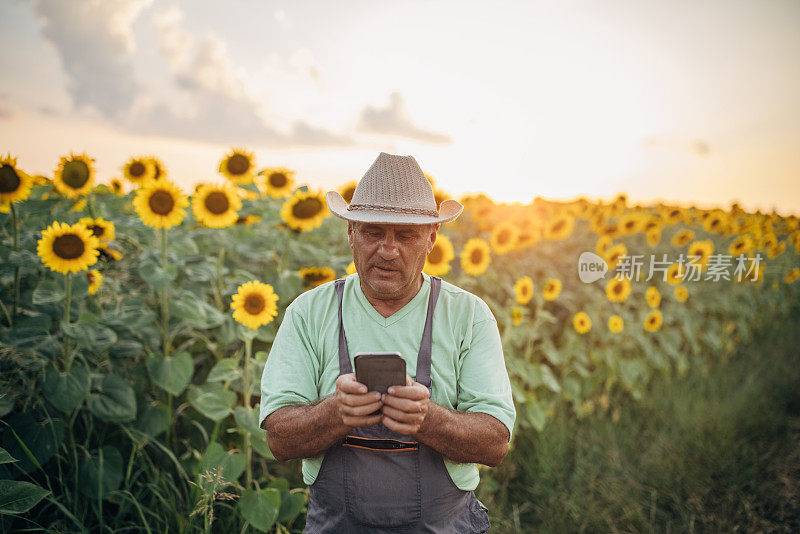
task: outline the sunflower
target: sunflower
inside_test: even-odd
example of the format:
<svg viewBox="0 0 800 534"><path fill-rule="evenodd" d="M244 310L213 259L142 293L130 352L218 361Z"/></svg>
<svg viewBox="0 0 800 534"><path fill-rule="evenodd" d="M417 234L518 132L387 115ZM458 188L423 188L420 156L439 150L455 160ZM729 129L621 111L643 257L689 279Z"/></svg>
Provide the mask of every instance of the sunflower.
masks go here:
<svg viewBox="0 0 800 534"><path fill-rule="evenodd" d="M423 270L427 274L435 276L442 276L448 273L450 269L450 262L454 257L454 247L448 238L444 235L439 233L433 246L430 253L427 255Z"/></svg>
<svg viewBox="0 0 800 534"><path fill-rule="evenodd" d="M29 197L34 181L31 176L16 167L16 159L8 155L0 158L0 203L7 204L24 201Z"/></svg>
<svg viewBox="0 0 800 534"><path fill-rule="evenodd" d="M768 248L767 251L768 258L773 259L784 253L786 248L786 241L781 241L776 244Z"/></svg>
<svg viewBox="0 0 800 534"><path fill-rule="evenodd" d="M534 288L532 279L528 276L524 276L516 281L514 288L517 303L522 304L527 304L531 299L533 295L533 290Z"/></svg>
<svg viewBox="0 0 800 534"><path fill-rule="evenodd" d="M688 222L688 215L685 209L678 207L667 207L662 211L662 215L666 224L672 225L681 222Z"/></svg>
<svg viewBox="0 0 800 534"><path fill-rule="evenodd" d="M99 246L100 253L105 257L109 257L116 261L122 260L123 254L117 250L112 248L101 242Z"/></svg>
<svg viewBox="0 0 800 534"><path fill-rule="evenodd" d="M358 182L354 180L351 180L342 185L338 188L338 192L341 194L345 201L349 204L352 200L352 198L355 192Z"/></svg>
<svg viewBox="0 0 800 534"><path fill-rule="evenodd" d="M253 214L242 217L238 217L235 224L239 225L243 225L250 226L262 220L261 216L251 215Z"/></svg>
<svg viewBox="0 0 800 534"><path fill-rule="evenodd" d="M253 153L242 149L234 148L220 161L219 168L219 172L228 179L237 184L247 184L252 182L254 177L255 161Z"/></svg>
<svg viewBox="0 0 800 534"><path fill-rule="evenodd" d="M585 312L581 311L574 315L573 320L573 327L579 334L583 334L589 331L591 327L591 319Z"/></svg>
<svg viewBox="0 0 800 534"><path fill-rule="evenodd" d="M791 271L787 273L783 279L784 283L788 284L792 283L800 277L800 268L796 267L791 270Z"/></svg>
<svg viewBox="0 0 800 534"><path fill-rule="evenodd" d="M693 231L685 229L679 231L672 237L671 241L672 247L683 247L689 243L693 240L695 235Z"/></svg>
<svg viewBox="0 0 800 534"><path fill-rule="evenodd" d="M688 297L688 291L685 286L681 285L677 285L674 290L674 294L677 301L682 303L686 301Z"/></svg>
<svg viewBox="0 0 800 534"><path fill-rule="evenodd" d="M151 180L158 181L162 181L167 179L167 173L163 163L155 156L148 156L147 160L151 163L155 170Z"/></svg>
<svg viewBox="0 0 800 534"><path fill-rule="evenodd" d="M88 290L88 294L92 295L96 293L102 283L102 275L99 271L95 270L87 270L86 273L87 280L89 284Z"/></svg>
<svg viewBox="0 0 800 534"><path fill-rule="evenodd" d="M281 217L288 226L294 230L305 231L321 226L323 220L330 215L324 194L320 191L306 191L296 190L289 199L284 202L280 212Z"/></svg>
<svg viewBox="0 0 800 534"><path fill-rule="evenodd" d="M574 225L574 218L568 214L562 214L557 217L549 224L545 226L543 234L545 239L557 241L566 239L572 232Z"/></svg>
<svg viewBox="0 0 800 534"><path fill-rule="evenodd" d="M517 239L516 250L523 250L537 243L542 238L542 229L539 222L531 215L524 215L518 222L519 233Z"/></svg>
<svg viewBox="0 0 800 534"><path fill-rule="evenodd" d="M109 185L110 189L117 195L124 195L124 186L122 181L117 178L110 179Z"/></svg>
<svg viewBox="0 0 800 534"><path fill-rule="evenodd" d="M749 257L747 262L751 265L737 276L737 282L750 282L757 283L762 281L766 265L762 260L756 263L755 258Z"/></svg>
<svg viewBox="0 0 800 534"><path fill-rule="evenodd" d="M616 222L609 222L602 225L596 233L602 237L614 238L620 236L621 234L619 226Z"/></svg>
<svg viewBox="0 0 800 534"><path fill-rule="evenodd" d="M300 269L299 273L303 280L304 286L307 290L318 286L336 279L336 273L331 267L310 267L308 268Z"/></svg>
<svg viewBox="0 0 800 534"><path fill-rule="evenodd" d="M728 224L728 220L726 214L721 210L715 210L709 214L704 221L703 226L706 231L712 233L721 233L725 231Z"/></svg>
<svg viewBox="0 0 800 534"><path fill-rule="evenodd" d="M655 332L661 327L663 318L661 313L659 309L654 309L647 315L644 321L644 327L647 331L651 332Z"/></svg>
<svg viewBox="0 0 800 534"><path fill-rule="evenodd" d="M608 282L605 289L606 295L609 301L614 302L624 302L627 298L631 290L631 284L629 278L618 278L614 277Z"/></svg>
<svg viewBox="0 0 800 534"><path fill-rule="evenodd" d="M113 240L115 237L115 226L113 222L100 218L95 219L88 217L84 217L79 220L79 224L83 224L86 228L90 230L97 239L102 241L107 240Z"/></svg>
<svg viewBox="0 0 800 534"><path fill-rule="evenodd" d="M695 264L699 264L702 270L708 263L710 255L713 253L714 247L712 241L708 240L703 241L695 241L690 244L687 250L688 257L696 257Z"/></svg>
<svg viewBox="0 0 800 534"><path fill-rule="evenodd" d="M461 253L461 265L464 271L468 274L476 276L482 274L487 268L491 260L490 251L490 247L488 243L482 239L478 238L471 238L466 243Z"/></svg>
<svg viewBox="0 0 800 534"><path fill-rule="evenodd" d="M622 256L627 256L627 247L623 243L619 243L619 244L609 247L603 257L607 264L609 270L614 270Z"/></svg>
<svg viewBox="0 0 800 534"><path fill-rule="evenodd" d="M77 199L82 195L89 193L92 189L94 184L94 176L95 170L93 164L93 160L86 154L75 154L71 152L69 156L62 156L54 175L54 187L61 193L69 198Z"/></svg>
<svg viewBox="0 0 800 534"><path fill-rule="evenodd" d="M265 191L270 197L277 198L282 198L290 195L294 189L295 179L295 172L286 168L266 168L259 172L259 178L257 181L257 186Z"/></svg>
<svg viewBox="0 0 800 534"><path fill-rule="evenodd" d="M741 254L746 254L752 250L754 246L753 240L746 234L738 236L733 240L729 246L728 250L730 254L735 257L739 256Z"/></svg>
<svg viewBox="0 0 800 534"><path fill-rule="evenodd" d="M74 211L78 212L83 211L86 206L87 202L86 203L86 198L82 198L75 202L75 203L70 209L70 211Z"/></svg>
<svg viewBox="0 0 800 534"><path fill-rule="evenodd" d="M618 333L623 330L624 322L620 316L616 315L612 315L608 321L608 326L609 330L613 333Z"/></svg>
<svg viewBox="0 0 800 534"><path fill-rule="evenodd" d="M240 286L232 297L233 318L240 323L254 329L270 322L277 316L277 307L276 303L279 298L275 293L272 286L258 281L250 281Z"/></svg>
<svg viewBox="0 0 800 534"><path fill-rule="evenodd" d="M683 279L686 275L686 267L684 263L679 262L675 262L670 265L666 272L666 281L671 285L676 285L681 283Z"/></svg>
<svg viewBox="0 0 800 534"><path fill-rule="evenodd" d="M655 286L651 286L647 288L645 296L646 296L646 300L648 304L651 308L656 308L660 305L661 297L660 293Z"/></svg>
<svg viewBox="0 0 800 534"><path fill-rule="evenodd" d="M646 239L649 246L654 247L660 242L661 238L661 227L657 227L651 229L646 232Z"/></svg>
<svg viewBox="0 0 800 534"><path fill-rule="evenodd" d="M608 249L612 246L613 242L611 236L600 236L597 241L596 246L596 251L598 255L604 255Z"/></svg>
<svg viewBox="0 0 800 534"><path fill-rule="evenodd" d="M522 320L523 316L523 309L517 306L513 306L512 311L512 321L514 326L516 326L520 324Z"/></svg>
<svg viewBox="0 0 800 534"><path fill-rule="evenodd" d="M219 228L232 225L238 220L238 211L243 206L234 186L229 183L221 184L204 184L200 186L192 199L192 209L197 220L206 227Z"/></svg>
<svg viewBox="0 0 800 534"><path fill-rule="evenodd" d="M643 229L645 221L640 214L633 212L629 212L622 215L619 220L618 223L622 235L628 235L636 233Z"/></svg>
<svg viewBox="0 0 800 534"><path fill-rule="evenodd" d="M152 180L137 190L133 203L144 224L158 228L168 228L180 224L186 214L183 208L189 205L188 199L177 186L165 179L157 181Z"/></svg>
<svg viewBox="0 0 800 534"><path fill-rule="evenodd" d="M519 234L519 228L512 222L508 221L504 221L494 227L490 235L490 243L494 253L501 255L505 254L515 249Z"/></svg>
<svg viewBox="0 0 800 534"><path fill-rule="evenodd" d="M543 290L543 296L545 300L550 301L554 300L558 297L560 293L562 288L562 282L558 279L547 279L545 283Z"/></svg>
<svg viewBox="0 0 800 534"><path fill-rule="evenodd" d="M356 274L357 271L355 265L353 261L351 261L347 267L346 270L346 275L350 276L348 275Z"/></svg>
<svg viewBox="0 0 800 534"><path fill-rule="evenodd" d="M152 157L132 157L123 167L123 175L125 179L132 183L140 186L156 178L156 163Z"/></svg>
<svg viewBox="0 0 800 534"><path fill-rule="evenodd" d="M433 190L434 194L434 198L437 208L438 209L443 201L452 198L450 194L434 186Z"/></svg>
<svg viewBox="0 0 800 534"><path fill-rule="evenodd" d="M99 243L90 230L80 223L69 225L65 223L55 222L42 232L42 236L37 245L37 252L44 264L52 270L60 273L77 272L86 269L97 261L99 253L98 248Z"/></svg>

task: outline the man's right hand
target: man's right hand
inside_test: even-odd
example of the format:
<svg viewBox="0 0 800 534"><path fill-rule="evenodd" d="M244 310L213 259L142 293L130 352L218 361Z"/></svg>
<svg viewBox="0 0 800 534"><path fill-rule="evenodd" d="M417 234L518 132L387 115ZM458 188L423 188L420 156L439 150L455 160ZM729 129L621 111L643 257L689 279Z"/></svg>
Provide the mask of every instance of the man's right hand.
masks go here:
<svg viewBox="0 0 800 534"><path fill-rule="evenodd" d="M354 373L340 375L336 381L336 401L338 412L343 424L352 427L370 426L381 422L383 414L369 415L382 407L381 394L375 391L368 392L365 385L357 381Z"/></svg>

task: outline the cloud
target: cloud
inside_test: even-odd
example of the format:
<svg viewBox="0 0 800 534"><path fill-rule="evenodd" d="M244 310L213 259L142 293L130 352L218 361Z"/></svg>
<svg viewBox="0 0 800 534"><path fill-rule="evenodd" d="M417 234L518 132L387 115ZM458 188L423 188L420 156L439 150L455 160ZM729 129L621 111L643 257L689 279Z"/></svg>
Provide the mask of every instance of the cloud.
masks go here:
<svg viewBox="0 0 800 534"><path fill-rule="evenodd" d="M42 35L55 46L68 80L67 88L76 107L88 106L96 108L107 117L115 117L129 109L138 91L132 67L131 55L136 47L131 26L143 9L149 6L152 0L78 0L70 2L59 0L37 0L33 10L42 22Z"/></svg>
<svg viewBox="0 0 800 534"><path fill-rule="evenodd" d="M643 146L648 149L659 148L665 148L682 151L689 151L699 157L706 157L711 151L710 147L708 142L702 139L684 140L654 137L647 137L642 140Z"/></svg>
<svg viewBox="0 0 800 534"><path fill-rule="evenodd" d="M165 103L152 103L143 98L131 120L133 127L138 131L155 135L167 135L207 141L240 144L256 143L265 146L285 148L294 147L336 147L351 146L356 143L349 135L336 133L301 121L294 121L286 131L280 131L263 122L259 102L249 96L234 63L229 58L225 42L215 35L197 38L182 27L183 13L179 8L173 7L153 16L159 35L159 51L166 61L175 84L185 96L188 112L179 113ZM304 71L321 84L321 78L310 54L296 54L291 59L293 66Z"/></svg>
<svg viewBox="0 0 800 534"><path fill-rule="evenodd" d="M400 92L394 92L390 94L388 106L383 108L368 106L362 110L357 127L361 132L373 133L403 137L431 144L452 144L452 138L448 135L424 129L414 124L410 117Z"/></svg>

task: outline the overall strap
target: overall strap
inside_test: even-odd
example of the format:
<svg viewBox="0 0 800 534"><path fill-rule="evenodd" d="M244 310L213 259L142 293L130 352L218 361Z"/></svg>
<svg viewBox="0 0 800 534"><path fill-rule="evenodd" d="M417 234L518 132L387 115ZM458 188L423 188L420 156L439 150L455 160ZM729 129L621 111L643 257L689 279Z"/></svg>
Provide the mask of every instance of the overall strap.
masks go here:
<svg viewBox="0 0 800 534"><path fill-rule="evenodd" d="M430 374L431 368L432 342L432 324L434 311L439 295L441 284L441 279L434 276L430 276L431 286L426 319L416 366L416 376L415 381L427 386L429 393L432 387Z"/></svg>
<svg viewBox="0 0 800 534"><path fill-rule="evenodd" d="M338 316L339 338L338 347L340 374L348 374L353 372L350 360L348 347L343 323L342 308L343 292L346 279L342 278L335 281L335 285L338 301Z"/></svg>

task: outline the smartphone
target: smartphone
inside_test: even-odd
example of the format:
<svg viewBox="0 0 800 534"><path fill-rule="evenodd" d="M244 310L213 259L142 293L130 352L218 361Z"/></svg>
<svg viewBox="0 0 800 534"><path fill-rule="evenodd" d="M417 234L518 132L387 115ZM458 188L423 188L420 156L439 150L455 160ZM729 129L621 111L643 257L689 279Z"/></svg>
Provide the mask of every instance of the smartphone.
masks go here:
<svg viewBox="0 0 800 534"><path fill-rule="evenodd" d="M388 387L393 385L406 386L406 363L399 352L370 352L368 353L357 353L354 359L356 379L367 386L368 391L377 391L381 393L387 393Z"/></svg>

